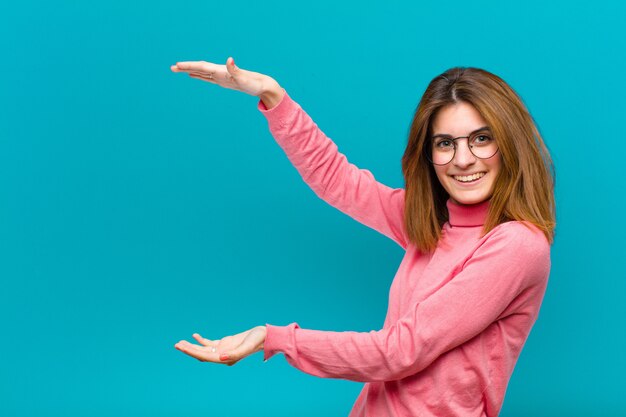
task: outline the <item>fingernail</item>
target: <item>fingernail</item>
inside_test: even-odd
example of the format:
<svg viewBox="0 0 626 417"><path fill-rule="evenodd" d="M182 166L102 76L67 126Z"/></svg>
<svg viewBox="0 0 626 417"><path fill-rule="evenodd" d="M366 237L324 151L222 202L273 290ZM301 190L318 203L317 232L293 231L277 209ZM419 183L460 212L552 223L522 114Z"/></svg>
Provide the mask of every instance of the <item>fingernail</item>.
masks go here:
<svg viewBox="0 0 626 417"><path fill-rule="evenodd" d="M220 354L220 359L221 361L225 361L229 360L229 356L226 354L222 354L221 356Z"/></svg>

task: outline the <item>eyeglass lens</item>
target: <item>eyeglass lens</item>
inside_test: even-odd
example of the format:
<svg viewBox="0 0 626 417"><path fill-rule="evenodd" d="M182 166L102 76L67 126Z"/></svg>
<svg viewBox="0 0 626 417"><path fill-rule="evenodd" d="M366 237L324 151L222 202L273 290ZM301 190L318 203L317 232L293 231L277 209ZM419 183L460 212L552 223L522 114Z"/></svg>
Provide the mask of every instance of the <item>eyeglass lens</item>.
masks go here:
<svg viewBox="0 0 626 417"><path fill-rule="evenodd" d="M484 133L476 133L469 137L450 138L440 137L435 138L432 142L432 157L431 162L437 165L444 165L452 161L456 152L457 145L456 140L468 138L467 144L473 155L481 159L486 159L492 157L497 152L498 148L496 141L490 134Z"/></svg>

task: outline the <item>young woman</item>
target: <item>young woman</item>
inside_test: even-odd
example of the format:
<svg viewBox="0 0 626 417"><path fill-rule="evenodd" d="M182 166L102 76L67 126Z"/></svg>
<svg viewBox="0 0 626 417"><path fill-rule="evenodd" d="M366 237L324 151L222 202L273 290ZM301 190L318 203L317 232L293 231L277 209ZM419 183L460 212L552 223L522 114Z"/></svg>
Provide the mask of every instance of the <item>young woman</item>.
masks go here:
<svg viewBox="0 0 626 417"><path fill-rule="evenodd" d="M390 289L388 310L383 329L366 333L305 330L294 323L287 326L264 325L220 340L208 340L195 333L196 345L182 340L174 347L200 360L230 365L261 349L266 360L280 351L295 368L316 376L366 382L352 410L350 416L497 416L502 406L506 388L519 354L539 313L550 270L550 246L554 236L555 219L553 167L550 157L532 118L516 93L501 78L478 68L453 68L431 80L416 110L402 162L406 189L393 189L377 182L370 172L351 165L332 142L272 77L238 68L230 57L224 66L205 62L178 62L171 70L259 97L258 109L267 118L271 133L306 182L322 199L350 216L396 241L406 252Z"/></svg>

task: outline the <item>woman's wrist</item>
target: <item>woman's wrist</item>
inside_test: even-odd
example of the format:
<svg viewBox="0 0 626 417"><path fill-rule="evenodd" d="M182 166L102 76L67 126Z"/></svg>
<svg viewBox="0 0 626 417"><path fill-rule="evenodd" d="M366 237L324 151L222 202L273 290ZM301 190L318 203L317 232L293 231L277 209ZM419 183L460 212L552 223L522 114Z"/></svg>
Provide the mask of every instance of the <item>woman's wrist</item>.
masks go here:
<svg viewBox="0 0 626 417"><path fill-rule="evenodd" d="M284 89L273 79L269 76L266 83L265 81L262 92L259 96L265 106L268 110L276 106L282 99L285 93Z"/></svg>
<svg viewBox="0 0 626 417"><path fill-rule="evenodd" d="M264 346L267 333L267 327L265 326L257 326L262 333L263 335L263 339L259 346L258 345L257 351L262 351L264 350Z"/></svg>

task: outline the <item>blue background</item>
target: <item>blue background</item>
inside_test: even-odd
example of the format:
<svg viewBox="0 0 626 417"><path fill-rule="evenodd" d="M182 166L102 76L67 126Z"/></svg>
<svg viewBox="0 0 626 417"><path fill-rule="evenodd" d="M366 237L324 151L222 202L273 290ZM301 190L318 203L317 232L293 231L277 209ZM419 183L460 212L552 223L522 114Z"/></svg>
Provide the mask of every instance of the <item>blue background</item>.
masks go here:
<svg viewBox="0 0 626 417"><path fill-rule="evenodd" d="M524 98L552 153L557 169L558 229L552 253L552 272L543 307L511 379L501 416L626 416L624 390L626 327L624 247L624 153L626 6L619 2L402 2L377 3L322 1L300 4L289 1L244 2L154 1L112 1L7 2L0 5L0 281L0 416L162 416L183 415L266 416L347 416L362 384L345 381L318 379L295 370L279 355L264 364L260 352L232 367L202 364L175 350L173 344L197 331L213 339L268 322L281 325L296 321L307 329L368 331L383 326L388 288L402 256L402 248L323 203L303 183L267 130L267 123L256 108L256 98L170 72L169 66L179 60L204 60L223 63L232 55L240 67L272 75L356 164L373 172L380 181L395 187L403 186L400 163L413 111L430 79L452 66L478 66L500 75Z"/></svg>

